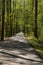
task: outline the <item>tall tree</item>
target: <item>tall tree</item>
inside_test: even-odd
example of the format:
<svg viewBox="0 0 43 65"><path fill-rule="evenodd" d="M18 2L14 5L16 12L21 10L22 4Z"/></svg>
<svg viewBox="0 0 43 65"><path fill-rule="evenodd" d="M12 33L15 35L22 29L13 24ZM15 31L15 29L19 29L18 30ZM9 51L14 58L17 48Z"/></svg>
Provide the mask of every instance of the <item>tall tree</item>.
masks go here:
<svg viewBox="0 0 43 65"><path fill-rule="evenodd" d="M12 24L11 13L11 0L9 0L9 4L10 8L9 6L10 10L10 19L9 17L10 21L10 36L12 36Z"/></svg>
<svg viewBox="0 0 43 65"><path fill-rule="evenodd" d="M25 34L25 0L24 1L24 36Z"/></svg>
<svg viewBox="0 0 43 65"><path fill-rule="evenodd" d="M1 36L1 40L4 40L4 21L5 9L5 0L2 0L2 25Z"/></svg>
<svg viewBox="0 0 43 65"><path fill-rule="evenodd" d="M5 10L6 18L5 16L6 22L5 20L6 24L5 22L6 25L5 26L6 36L9 36L9 10L10 12L9 1L7 0L5 0Z"/></svg>
<svg viewBox="0 0 43 65"><path fill-rule="evenodd" d="M37 26L37 21L38 9L38 0L35 0L35 29L34 34L37 39L38 37Z"/></svg>
<svg viewBox="0 0 43 65"><path fill-rule="evenodd" d="M15 33L17 33L17 13L16 6L17 2L16 4L17 0L15 0L15 16L14 14L15 22Z"/></svg>

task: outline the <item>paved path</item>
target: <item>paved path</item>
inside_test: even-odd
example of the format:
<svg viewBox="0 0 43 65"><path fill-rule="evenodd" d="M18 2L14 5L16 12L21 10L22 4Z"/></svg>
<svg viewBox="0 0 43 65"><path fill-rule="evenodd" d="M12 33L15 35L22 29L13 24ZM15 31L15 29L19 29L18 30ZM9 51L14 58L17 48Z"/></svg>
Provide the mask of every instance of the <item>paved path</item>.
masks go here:
<svg viewBox="0 0 43 65"><path fill-rule="evenodd" d="M43 62L38 56L34 49L33 47L32 49L32 47L25 38L23 33L22 32L17 34L13 37L10 37L7 41L1 42L0 43L3 47L4 48L0 47L0 65L43 65Z"/></svg>

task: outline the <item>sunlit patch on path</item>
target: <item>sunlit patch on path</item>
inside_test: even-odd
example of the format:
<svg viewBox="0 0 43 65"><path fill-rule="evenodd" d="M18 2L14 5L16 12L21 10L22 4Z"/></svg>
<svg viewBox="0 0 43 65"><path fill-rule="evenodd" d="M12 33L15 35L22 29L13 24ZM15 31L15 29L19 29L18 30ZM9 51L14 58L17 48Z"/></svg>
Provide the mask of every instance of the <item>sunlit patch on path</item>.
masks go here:
<svg viewBox="0 0 43 65"><path fill-rule="evenodd" d="M1 45L2 47L0 47L0 65L43 65L43 62L42 59L41 60L35 51L34 48L30 45L30 43L26 40L26 38L24 37L24 34L21 32L12 37L11 37L7 41L4 41L4 42L0 42ZM2 48L3 47L3 48Z"/></svg>

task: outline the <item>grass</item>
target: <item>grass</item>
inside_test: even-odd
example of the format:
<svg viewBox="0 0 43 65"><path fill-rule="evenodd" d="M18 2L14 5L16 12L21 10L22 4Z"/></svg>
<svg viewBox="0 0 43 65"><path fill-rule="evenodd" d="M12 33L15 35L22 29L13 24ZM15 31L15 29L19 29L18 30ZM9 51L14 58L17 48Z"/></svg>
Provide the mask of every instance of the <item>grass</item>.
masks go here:
<svg viewBox="0 0 43 65"><path fill-rule="evenodd" d="M27 41L30 41L31 45L33 45L36 51L39 53L42 58L43 56L43 48L39 46L39 45L38 41L40 41L33 36L28 36L25 38L29 40Z"/></svg>

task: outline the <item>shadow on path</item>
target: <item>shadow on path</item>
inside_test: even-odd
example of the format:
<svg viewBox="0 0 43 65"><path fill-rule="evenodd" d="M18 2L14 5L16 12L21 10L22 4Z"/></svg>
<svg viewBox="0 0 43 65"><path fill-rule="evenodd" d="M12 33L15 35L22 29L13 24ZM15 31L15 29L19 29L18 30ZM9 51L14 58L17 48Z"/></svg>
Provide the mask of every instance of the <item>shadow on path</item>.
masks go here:
<svg viewBox="0 0 43 65"><path fill-rule="evenodd" d="M43 63L43 61L38 61L33 59L29 59L21 57L16 55L10 54L6 52L2 52L4 51L0 52L4 54L6 55L6 54L10 56L8 57L18 58L25 59L23 60L33 61Z"/></svg>
<svg viewBox="0 0 43 65"><path fill-rule="evenodd" d="M3 42L0 42L0 53L4 55L1 56L6 57L9 59L9 58L13 58L14 59L14 64L16 62L16 63L20 63L20 65L22 64L22 65L31 65L31 64L33 65L35 65L35 63L32 62L43 63L43 61L38 56L35 50L34 50L34 48L30 45L30 43L24 38L24 36L22 36L22 35L20 36L20 35L17 35L16 37L12 37L12 39L8 39L9 40L3 41ZM0 62L0 65L3 65L3 63L2 62ZM15 61L15 59L18 59L18 60ZM20 61L19 59L23 59ZM26 63L25 62L24 60L26 60ZM22 63L25 63L25 64L22 64ZM29 62L27 62L28 60ZM36 64L36 65L38 65L38 64ZM16 39L18 39L16 40ZM3 49L1 50L1 49ZM28 63L26 64L26 63ZM21 39L20 38L21 38ZM20 40L19 40L20 39ZM7 51L6 50L7 50ZM5 58L6 59L6 58ZM19 60L19 61L18 61ZM32 63L33 63L33 64ZM41 65L41 64L40 65Z"/></svg>

